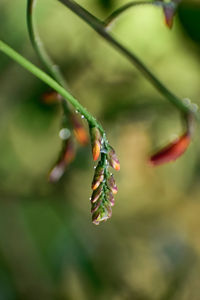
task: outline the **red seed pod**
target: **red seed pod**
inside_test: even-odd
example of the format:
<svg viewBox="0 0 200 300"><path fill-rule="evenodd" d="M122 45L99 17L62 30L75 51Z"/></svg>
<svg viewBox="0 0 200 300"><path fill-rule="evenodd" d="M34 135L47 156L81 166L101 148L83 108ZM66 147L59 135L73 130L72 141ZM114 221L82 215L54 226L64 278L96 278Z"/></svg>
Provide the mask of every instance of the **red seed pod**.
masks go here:
<svg viewBox="0 0 200 300"><path fill-rule="evenodd" d="M101 164L101 163L100 161L95 170L95 172L94 177L92 183L92 188L93 190L97 189L100 184L104 179L104 168Z"/></svg>
<svg viewBox="0 0 200 300"><path fill-rule="evenodd" d="M110 149L108 153L108 161L111 167L118 171L120 170L120 164L116 154L113 148L111 146Z"/></svg>
<svg viewBox="0 0 200 300"><path fill-rule="evenodd" d="M91 141L92 147L93 160L95 161L98 160L99 156L100 156L101 146L101 141L102 139L101 134L98 128L96 127L91 127L90 130Z"/></svg>
<svg viewBox="0 0 200 300"><path fill-rule="evenodd" d="M153 155L150 159L150 163L155 166L174 161L180 157L187 149L191 141L191 137L190 134L186 133L184 134L176 140L165 147Z"/></svg>
<svg viewBox="0 0 200 300"><path fill-rule="evenodd" d="M72 121L74 129L74 133L77 140L80 144L84 146L87 145L89 140L88 139L88 135L85 128L84 127L79 120L76 115L72 115Z"/></svg>
<svg viewBox="0 0 200 300"><path fill-rule="evenodd" d="M53 104L59 102L62 98L60 94L59 95L56 91L52 91L50 92L44 93L42 96L42 101L46 104Z"/></svg>
<svg viewBox="0 0 200 300"><path fill-rule="evenodd" d="M95 203L99 198L101 195L103 189L103 185L101 183L97 189L93 191L91 199L91 203Z"/></svg>
<svg viewBox="0 0 200 300"><path fill-rule="evenodd" d="M65 167L66 167L65 163L63 161L58 163L51 169L50 173L49 171L48 180L53 183L59 181L59 180L63 175L65 171Z"/></svg>
<svg viewBox="0 0 200 300"><path fill-rule="evenodd" d="M67 140L66 143L66 147L64 152L63 153L63 159L67 165L71 163L74 160L75 156L75 151L74 144L71 138Z"/></svg>
<svg viewBox="0 0 200 300"><path fill-rule="evenodd" d="M117 194L118 190L117 186L114 179L113 175L110 175L109 179L108 180L108 186L111 190L113 194Z"/></svg>
<svg viewBox="0 0 200 300"><path fill-rule="evenodd" d="M167 3L169 4L165 4L163 8L164 13L165 17L165 22L167 26L167 27L171 29L173 25L173 20L175 13L175 5L172 3Z"/></svg>
<svg viewBox="0 0 200 300"><path fill-rule="evenodd" d="M68 165L74 160L75 154L75 150L73 142L71 138L68 138L70 139L64 141L63 144L63 148L59 158L57 162L53 168L51 170L48 177L50 182L57 182L61 178L65 171L67 165Z"/></svg>

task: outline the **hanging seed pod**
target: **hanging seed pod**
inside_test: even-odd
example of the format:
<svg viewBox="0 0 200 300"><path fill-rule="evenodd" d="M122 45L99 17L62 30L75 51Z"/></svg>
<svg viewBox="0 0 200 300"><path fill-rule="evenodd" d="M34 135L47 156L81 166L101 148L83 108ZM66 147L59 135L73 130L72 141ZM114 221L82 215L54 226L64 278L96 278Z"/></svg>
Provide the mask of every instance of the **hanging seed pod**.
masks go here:
<svg viewBox="0 0 200 300"><path fill-rule="evenodd" d="M100 155L101 145L101 141L102 139L101 134L98 128L96 127L91 127L90 130L91 141L92 147L93 160L95 161L98 160L98 159Z"/></svg>
<svg viewBox="0 0 200 300"><path fill-rule="evenodd" d="M150 159L150 163L155 166L177 160L180 156L182 156L187 149L190 144L192 136L194 132L194 116L191 112L184 116L186 117L184 119L186 127L185 133L182 135L177 139L153 155L152 155Z"/></svg>
<svg viewBox="0 0 200 300"><path fill-rule="evenodd" d="M68 165L74 160L75 154L75 150L74 146L73 141L70 137L68 140L64 140L63 143L63 147L60 155L55 165L51 170L48 177L50 182L57 182L61 178L64 173L67 166Z"/></svg>
<svg viewBox="0 0 200 300"><path fill-rule="evenodd" d="M88 144L88 135L84 127L79 120L76 115L72 115L72 122L74 129L74 133L77 140L80 144L84 146Z"/></svg>
<svg viewBox="0 0 200 300"><path fill-rule="evenodd" d="M67 165L71 163L74 160L75 156L75 151L74 144L71 138L67 141L66 146L66 148L63 154L63 159Z"/></svg>
<svg viewBox="0 0 200 300"><path fill-rule="evenodd" d="M65 167L66 167L65 163L63 161L58 163L51 169L50 173L49 171L48 180L53 183L59 181L59 180L63 175L65 171Z"/></svg>
<svg viewBox="0 0 200 300"><path fill-rule="evenodd" d="M102 162L99 162L95 170L94 178L93 179L92 184L92 188L93 190L97 189L100 184L104 179L104 168L101 163Z"/></svg>
<svg viewBox="0 0 200 300"><path fill-rule="evenodd" d="M46 104L53 104L58 102L62 99L61 95L54 91L49 92L45 93L42 96L42 101Z"/></svg>
<svg viewBox="0 0 200 300"><path fill-rule="evenodd" d="M113 175L110 175L109 179L108 177L108 183L107 181L108 187L109 187L113 194L117 194L118 190L117 186L114 179Z"/></svg>
<svg viewBox="0 0 200 300"><path fill-rule="evenodd" d="M110 147L107 158L109 163L111 167L118 171L120 170L120 164L116 154L113 148L110 145Z"/></svg>
<svg viewBox="0 0 200 300"><path fill-rule="evenodd" d="M168 28L171 29L173 25L173 21L176 9L176 5L173 3L168 3L164 4L164 5L163 9L165 17L165 22Z"/></svg>
<svg viewBox="0 0 200 300"><path fill-rule="evenodd" d="M187 133L184 134L176 140L165 147L153 155L152 155L150 159L150 163L155 166L164 164L165 163L166 163L177 160L187 149L191 141L191 136Z"/></svg>

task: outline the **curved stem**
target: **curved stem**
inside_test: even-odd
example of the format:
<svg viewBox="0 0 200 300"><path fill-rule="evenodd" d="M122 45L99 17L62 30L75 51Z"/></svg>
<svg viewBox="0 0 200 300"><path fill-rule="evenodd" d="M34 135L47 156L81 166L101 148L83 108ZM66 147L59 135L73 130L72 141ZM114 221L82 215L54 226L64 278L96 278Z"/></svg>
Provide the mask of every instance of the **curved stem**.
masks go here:
<svg viewBox="0 0 200 300"><path fill-rule="evenodd" d="M60 68L56 65L54 63L51 59L46 51L40 38L38 34L35 26L33 17L34 11L35 5L36 7L37 0L27 0L27 25L30 39L33 46L40 59L43 63L46 68L53 78L58 82L64 87L68 87L63 76L59 69Z"/></svg>
<svg viewBox="0 0 200 300"><path fill-rule="evenodd" d="M97 32L100 36L104 39L113 47L129 60L139 71L143 73L143 74L161 94L165 97L183 113L190 113L188 112L194 113L197 118L200 119L199 113L195 112L195 113L180 99L174 94L154 75L147 67L134 53L130 51L126 48L112 36L108 33L104 27L104 22L101 21L94 16L85 9L78 4L72 0L57 0L66 6Z"/></svg>
<svg viewBox="0 0 200 300"><path fill-rule="evenodd" d="M34 23L34 10L36 6L37 0L27 0L27 26L29 35L32 45L41 61L44 65L51 76L61 85L68 90L68 86L59 68L52 60L46 51L42 41L37 31L36 27ZM70 113L71 113L67 102L63 99L61 99L62 109L63 109L63 113L66 117L68 120Z"/></svg>
<svg viewBox="0 0 200 300"><path fill-rule="evenodd" d="M103 135L104 131L102 127L92 115L88 112L86 108L84 108L72 94L64 88L51 77L37 67L22 56L19 54L5 43L4 42L0 40L0 51L2 52L11 58L42 81L44 82L61 95L65 100L65 101L69 101L72 106L82 115L85 117L89 124L95 127L99 128L99 129Z"/></svg>
<svg viewBox="0 0 200 300"><path fill-rule="evenodd" d="M104 27L108 29L108 28L111 24L113 22L121 16L121 14L122 14L129 9L135 7L135 6L146 5L157 5L162 6L163 4L163 2L159 1L132 1L124 5L117 9L106 18L104 22Z"/></svg>

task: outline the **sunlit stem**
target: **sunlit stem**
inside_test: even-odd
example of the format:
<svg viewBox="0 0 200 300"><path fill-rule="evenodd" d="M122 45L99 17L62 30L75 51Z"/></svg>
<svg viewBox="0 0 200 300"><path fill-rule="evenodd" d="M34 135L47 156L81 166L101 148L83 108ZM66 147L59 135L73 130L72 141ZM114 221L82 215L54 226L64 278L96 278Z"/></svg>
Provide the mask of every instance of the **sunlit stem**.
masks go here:
<svg viewBox="0 0 200 300"><path fill-rule="evenodd" d="M67 101L87 120L90 125L99 128L102 134L105 134L103 129L102 127L97 121L79 102L68 90L64 88L51 77L37 67L22 56L5 43L4 42L0 40L0 51L2 52L11 58L27 70L34 75L53 89L59 94Z"/></svg>
<svg viewBox="0 0 200 300"><path fill-rule="evenodd" d="M119 42L109 33L108 33L104 27L104 22L103 22L94 16L84 8L72 0L57 0L66 6L78 16L83 20L92 28L104 39L114 48L124 56L142 73L160 93L165 97L175 106L183 113L187 113L192 112L191 108L188 106L165 86L150 70L134 53L130 51ZM199 114L195 111L195 115L199 120Z"/></svg>
<svg viewBox="0 0 200 300"><path fill-rule="evenodd" d="M143 5L150 5L163 6L164 3L160 1L132 1L128 3L115 10L112 14L108 16L104 22L104 27L108 30L111 24L115 21L125 12L130 9L134 7L137 7Z"/></svg>
<svg viewBox="0 0 200 300"><path fill-rule="evenodd" d="M27 24L29 36L32 44L37 54L41 61L44 65L46 69L49 73L59 84L68 89L68 87L66 81L59 68L52 60L48 54L38 33L35 25L34 18L34 13L37 1L38 0L27 0ZM68 106L67 102L63 99L61 99L62 101L62 106L64 115L69 119L69 114L71 113Z"/></svg>

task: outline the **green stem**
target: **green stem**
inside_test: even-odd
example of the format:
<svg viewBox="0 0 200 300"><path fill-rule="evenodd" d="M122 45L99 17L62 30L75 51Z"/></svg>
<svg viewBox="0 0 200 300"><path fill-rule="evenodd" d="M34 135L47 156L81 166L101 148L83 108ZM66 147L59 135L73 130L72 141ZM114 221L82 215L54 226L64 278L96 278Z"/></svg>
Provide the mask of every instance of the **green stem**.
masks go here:
<svg viewBox="0 0 200 300"><path fill-rule="evenodd" d="M34 17L33 19L35 5L36 7L37 0L28 0L27 3L27 25L30 39L35 50L38 56L52 77L63 86L67 88L67 85L63 76L59 69L59 68L51 59L46 51L40 38L37 32L36 27L34 23Z"/></svg>
<svg viewBox="0 0 200 300"><path fill-rule="evenodd" d="M122 6L118 9L115 10L112 14L108 16L104 22L104 27L108 29L109 25L113 22L126 11L131 8L136 6L145 5L163 5L163 2L159 1L153 1L155 2L149 1L132 1Z"/></svg>
<svg viewBox="0 0 200 300"><path fill-rule="evenodd" d="M34 75L42 81L44 82L61 95L65 100L70 102L73 107L82 115L85 117L90 125L99 128L99 129L103 135L104 131L102 127L92 115L88 112L86 108L84 108L72 94L65 89L52 78L43 71L41 70L26 59L2 41L0 39L0 51L4 53Z"/></svg>
<svg viewBox="0 0 200 300"><path fill-rule="evenodd" d="M190 108L180 99L167 88L144 64L137 56L126 48L113 37L108 33L104 27L104 22L101 21L94 16L85 9L78 4L72 0L57 0L66 6L78 16L83 20L91 27L104 39L113 47L129 60L134 66L138 68L138 70L142 72L145 77L150 81L155 88L183 113L192 112ZM199 120L199 114L195 113L196 116Z"/></svg>
<svg viewBox="0 0 200 300"><path fill-rule="evenodd" d="M29 36L32 44L37 54L41 61L44 65L51 76L61 85L66 89L68 89L67 83L58 66L52 61L50 57L46 51L42 41L37 31L34 20L34 10L36 6L37 0L27 0L27 24ZM66 117L67 121L68 120L71 113L67 103L62 97L61 101L63 112L63 113ZM71 125L68 121L68 125L71 126Z"/></svg>

